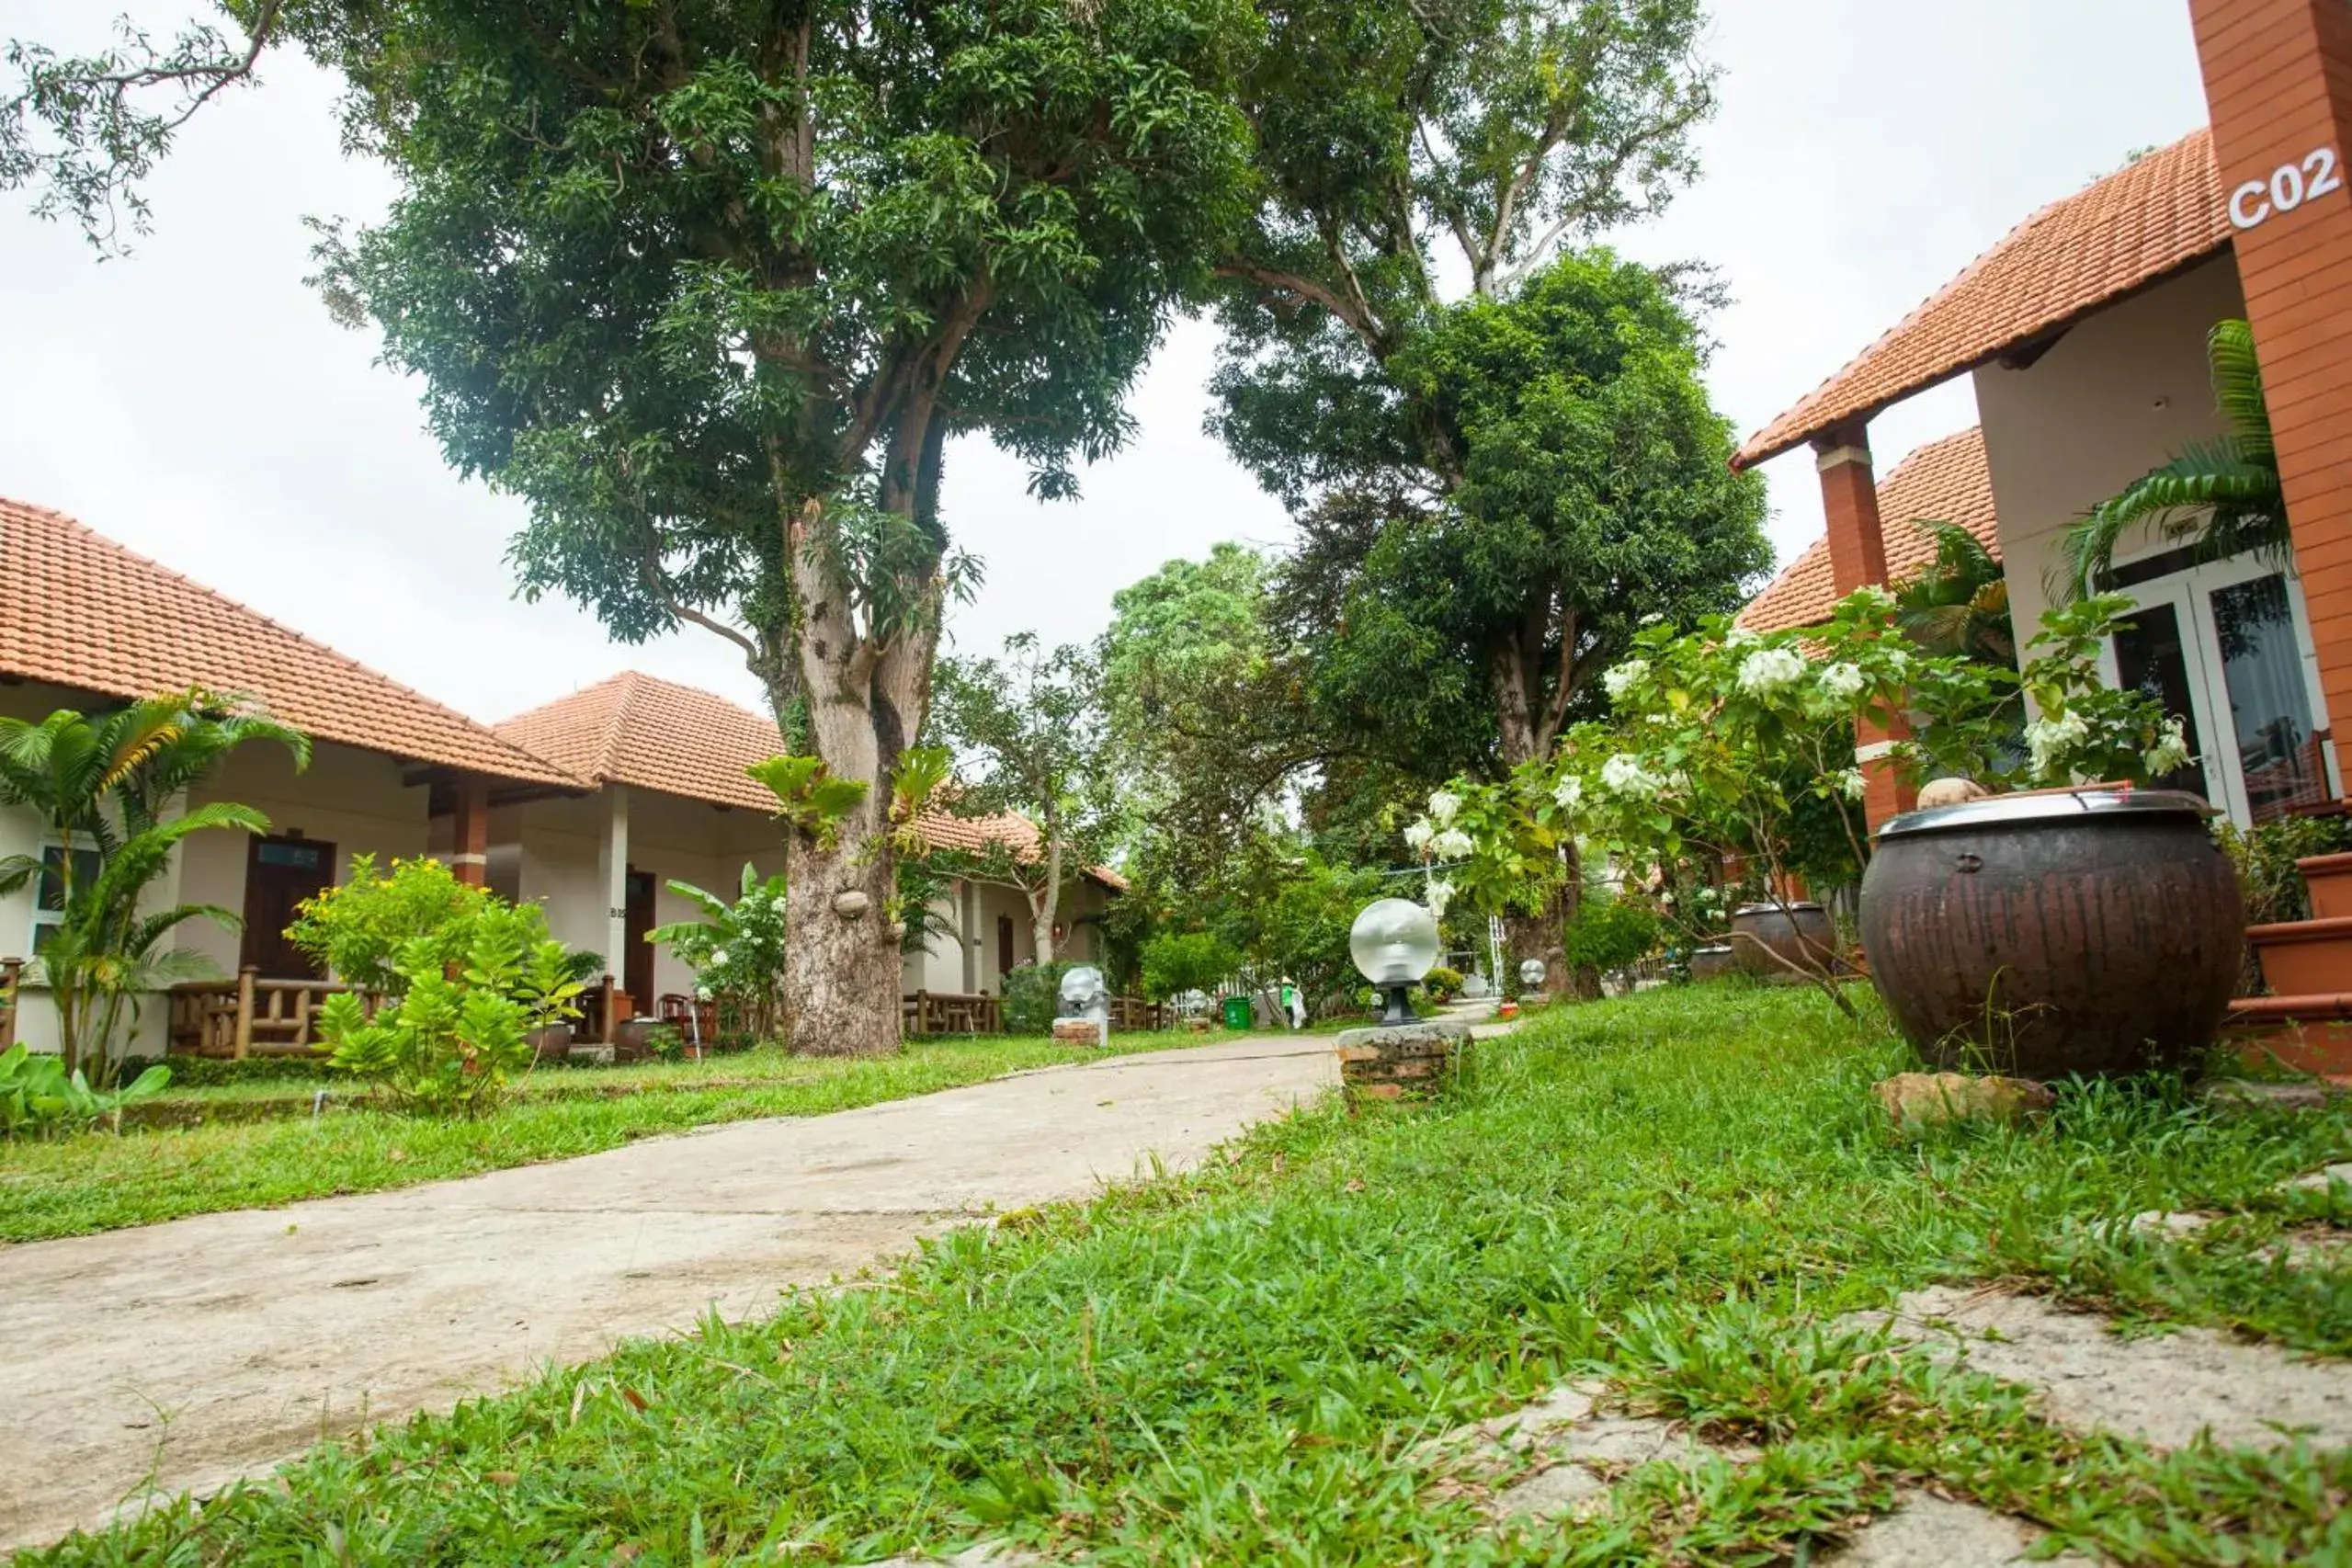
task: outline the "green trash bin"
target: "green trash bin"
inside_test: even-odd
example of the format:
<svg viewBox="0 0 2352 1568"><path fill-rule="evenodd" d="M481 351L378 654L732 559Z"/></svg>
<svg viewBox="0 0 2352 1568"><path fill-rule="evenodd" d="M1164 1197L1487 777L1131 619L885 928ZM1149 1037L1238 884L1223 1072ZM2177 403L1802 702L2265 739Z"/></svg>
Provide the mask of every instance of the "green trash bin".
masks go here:
<svg viewBox="0 0 2352 1568"><path fill-rule="evenodd" d="M1221 1006L1223 1025L1229 1029L1244 1030L1251 1027L1253 1016L1252 1003L1248 997L1236 995L1225 998Z"/></svg>

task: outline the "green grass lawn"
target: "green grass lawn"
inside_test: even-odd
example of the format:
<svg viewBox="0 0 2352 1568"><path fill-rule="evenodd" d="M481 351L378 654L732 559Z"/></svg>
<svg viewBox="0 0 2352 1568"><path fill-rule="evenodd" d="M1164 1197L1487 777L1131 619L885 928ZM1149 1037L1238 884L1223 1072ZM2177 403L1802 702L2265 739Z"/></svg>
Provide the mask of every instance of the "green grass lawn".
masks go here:
<svg viewBox="0 0 2352 1568"><path fill-rule="evenodd" d="M428 1120L358 1108L312 1119L306 1113L314 1086L346 1097L365 1087L347 1076L267 1080L192 1088L142 1112L218 1116L202 1125L90 1131L61 1139L0 1142L0 1240L27 1241L101 1231L199 1213L399 1187L606 1150L641 1137L753 1117L816 1115L962 1085L1019 1070L1073 1062L1100 1055L1034 1037L918 1040L895 1058L868 1061L794 1056L771 1049L605 1069L565 1068L526 1074L506 1107L481 1120ZM1172 1032L1113 1036L1114 1054L1214 1042L1237 1037Z"/></svg>
<svg viewBox="0 0 2352 1568"><path fill-rule="evenodd" d="M1475 1074L1436 1107L1349 1118L1329 1105L1262 1128L1200 1172L949 1235L870 1288L801 1295L776 1319L628 1346L617 1357L314 1454L273 1483L17 1559L20 1563L837 1563L1002 1534L1095 1563L1776 1562L1802 1560L1812 1535L1893 1505L1899 1486L1922 1483L2038 1519L2077 1545L2138 1562L2352 1562L2352 1457L2151 1449L2045 1426L2016 1392L1828 1328L1837 1315L1942 1278L2015 1278L2135 1322L2204 1321L2317 1352L2352 1352L2352 1278L2257 1261L2280 1226L2326 1216L2326 1199L2277 1196L2272 1184L2352 1147L2347 1112L2210 1111L2177 1085L2074 1088L2039 1128L1947 1130L1915 1143L1892 1140L1868 1090L1905 1058L1879 1030L1855 1030L1813 993L1708 985L1550 1011L1514 1036L1480 1045ZM1769 1449L1757 1464L1639 1471L1596 1520L1497 1536L1405 1457L1420 1438L1514 1407L1567 1375L1606 1376L1636 1403ZM2214 1244L2137 1237L2108 1223L2146 1209L2203 1206L2247 1211Z"/></svg>

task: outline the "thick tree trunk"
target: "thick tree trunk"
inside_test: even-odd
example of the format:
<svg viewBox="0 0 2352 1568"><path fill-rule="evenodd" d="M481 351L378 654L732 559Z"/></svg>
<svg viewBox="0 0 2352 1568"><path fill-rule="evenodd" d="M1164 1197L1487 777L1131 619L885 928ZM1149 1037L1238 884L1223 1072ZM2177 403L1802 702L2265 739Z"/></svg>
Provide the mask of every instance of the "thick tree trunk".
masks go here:
<svg viewBox="0 0 2352 1568"><path fill-rule="evenodd" d="M897 761L921 723L927 703L937 618L879 643L857 625L823 541L813 503L795 529L795 593L801 608L800 653L811 739L834 777L867 784L866 796L836 826L837 836L830 846L799 826L789 828L785 1002L791 1049L812 1054L879 1054L900 1049L902 949L890 932L890 903L895 892L895 862L888 840L887 807Z"/></svg>
<svg viewBox="0 0 2352 1568"><path fill-rule="evenodd" d="M894 862L885 836L847 832L829 849L796 830L789 841L785 974L789 1038L792 1051L812 1055L869 1055L892 1053L900 1049L903 960L900 945L889 937L887 902L893 889Z"/></svg>

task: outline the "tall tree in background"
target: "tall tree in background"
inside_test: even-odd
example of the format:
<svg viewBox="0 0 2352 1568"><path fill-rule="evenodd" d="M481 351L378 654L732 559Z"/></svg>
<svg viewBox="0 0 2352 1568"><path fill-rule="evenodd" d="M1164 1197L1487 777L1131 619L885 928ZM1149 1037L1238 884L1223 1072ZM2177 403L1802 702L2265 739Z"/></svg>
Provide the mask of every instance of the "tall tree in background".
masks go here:
<svg viewBox="0 0 2352 1568"><path fill-rule="evenodd" d="M390 362L424 379L429 422L451 463L528 501L532 518L512 551L525 590L570 596L628 641L693 622L736 642L784 722L797 716L830 778L864 791L857 805L789 827L791 1035L798 1049L859 1053L896 1047L900 956L881 918L895 882L884 815L896 761L924 724L943 605L973 574L941 522L942 456L950 435L983 431L1032 463L1037 494L1071 494L1074 463L1112 450L1129 431L1121 403L1177 297L1198 283L1240 208L1246 135L1231 81L1256 22L1243 0L1010 0L985 7L813 0L291 0L231 3L257 44L275 30L347 76L348 134L394 169L402 192L381 224L323 244L322 284L346 316L380 325ZM86 215L168 142L176 52L42 62L0 107L48 137L0 139L0 180L39 183ZM118 114L111 77L142 75L166 107ZM238 78L237 48L215 37L173 46Z"/></svg>
<svg viewBox="0 0 2352 1568"><path fill-rule="evenodd" d="M1640 615L1725 608L1742 579L1766 564L1758 488L1717 471L1731 449L1695 380L1701 348L1688 314L1704 292L1598 253L1560 258L1560 247L1658 211L1696 170L1688 133L1712 109L1711 72L1697 57L1699 0L1302 0L1272 12L1270 44L1247 78L1261 199L1246 244L1225 260L1227 351L1215 381L1218 433L1305 524L1281 603L1311 647L1325 711L1385 740L1389 761L1434 779L1466 767L1489 775L1544 750ZM1533 924L1514 938L1520 956L1552 956L1556 941Z"/></svg>
<svg viewBox="0 0 2352 1568"><path fill-rule="evenodd" d="M1065 886L1104 862L1118 833L1119 808L1097 663L1087 651L1067 644L1047 652L1033 632L1007 638L1001 657L940 659L932 733L954 753L960 768L952 801L959 816L985 829L992 818L1017 812L1037 828L1033 844L1025 833L999 838L979 852L934 850L931 859L964 877L1016 887L1029 902L1034 962L1053 962L1062 937L1061 899Z"/></svg>

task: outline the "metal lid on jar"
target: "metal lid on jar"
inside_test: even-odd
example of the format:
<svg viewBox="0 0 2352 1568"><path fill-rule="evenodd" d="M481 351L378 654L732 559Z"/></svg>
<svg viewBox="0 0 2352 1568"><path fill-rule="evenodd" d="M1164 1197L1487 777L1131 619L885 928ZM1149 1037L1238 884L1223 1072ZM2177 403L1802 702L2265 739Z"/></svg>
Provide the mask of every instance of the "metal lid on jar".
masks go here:
<svg viewBox="0 0 2352 1568"><path fill-rule="evenodd" d="M1793 901L1784 904L1767 901L1742 904L1733 911L1733 917L1781 915L1784 911L1791 915L1808 912L1822 912L1824 908L1820 903L1810 901Z"/></svg>
<svg viewBox="0 0 2352 1568"><path fill-rule="evenodd" d="M1880 840L1944 832L2081 822L2085 817L2172 815L2200 820L2217 813L2216 809L2201 798L2187 791L2108 786L1994 795L1949 805L1915 811L1892 817L1877 831Z"/></svg>

